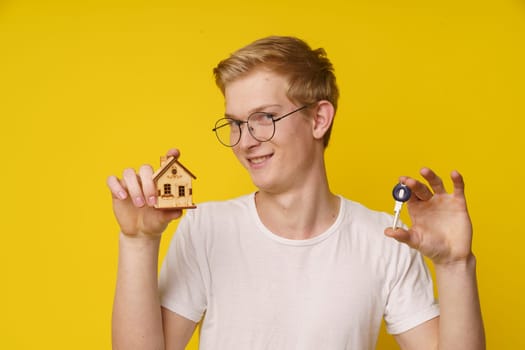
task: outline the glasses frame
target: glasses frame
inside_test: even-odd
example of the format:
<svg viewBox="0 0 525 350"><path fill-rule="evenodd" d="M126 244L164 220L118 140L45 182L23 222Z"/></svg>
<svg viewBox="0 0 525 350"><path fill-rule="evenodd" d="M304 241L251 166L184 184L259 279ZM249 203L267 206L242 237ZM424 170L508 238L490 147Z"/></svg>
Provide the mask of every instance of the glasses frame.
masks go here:
<svg viewBox="0 0 525 350"><path fill-rule="evenodd" d="M249 115L246 121L229 118L222 118L218 120L215 124L215 126L212 130L215 134L219 142L223 145L227 147L233 147L237 145L240 141L242 137L242 130L241 125L246 123L248 131L252 137L256 140L260 142L267 142L271 140L274 136L276 130L275 123L293 114L302 110L306 109L310 105L304 105L296 109L281 116L273 116L272 113L262 112L255 112ZM261 113L266 114L272 120L273 130L272 134L269 138L265 140L261 140L254 135L251 128L249 124L250 118L254 115ZM225 123L220 126L221 121L233 121L239 128L239 136L237 141L233 144L227 143L229 144L224 143L220 138L217 130L224 127L228 127L229 123Z"/></svg>

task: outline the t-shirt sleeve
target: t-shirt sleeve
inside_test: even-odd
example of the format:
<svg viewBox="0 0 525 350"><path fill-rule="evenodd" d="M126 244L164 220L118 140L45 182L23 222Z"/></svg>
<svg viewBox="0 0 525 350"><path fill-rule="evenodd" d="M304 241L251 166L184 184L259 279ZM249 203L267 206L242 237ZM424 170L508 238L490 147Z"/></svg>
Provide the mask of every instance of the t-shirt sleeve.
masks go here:
<svg viewBox="0 0 525 350"><path fill-rule="evenodd" d="M433 292L433 288L432 279L424 260L421 254L415 250L406 246L402 246L403 253L398 261L396 279L390 291L388 298L384 317L388 334L400 334L425 322L435 317L439 316L439 308Z"/></svg>
<svg viewBox="0 0 525 350"><path fill-rule="evenodd" d="M172 240L169 249L162 265L159 280L159 286L160 302L162 306L182 316L195 322L199 322L204 314L206 307L206 295L200 265L199 267L198 256L195 249L195 243L190 224L192 213L187 213L182 219Z"/></svg>

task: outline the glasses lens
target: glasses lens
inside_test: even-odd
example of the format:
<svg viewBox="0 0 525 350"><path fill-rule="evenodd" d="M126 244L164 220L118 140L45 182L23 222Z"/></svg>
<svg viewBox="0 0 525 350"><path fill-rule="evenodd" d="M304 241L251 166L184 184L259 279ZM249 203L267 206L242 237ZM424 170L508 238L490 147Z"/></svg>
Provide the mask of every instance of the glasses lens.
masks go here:
<svg viewBox="0 0 525 350"><path fill-rule="evenodd" d="M238 124L232 119L227 118L223 118L216 122L214 130L219 141L226 146L232 147L239 142L240 136L240 128Z"/></svg>
<svg viewBox="0 0 525 350"><path fill-rule="evenodd" d="M274 122L271 114L260 112L256 112L251 115L248 119L249 130L252 136L260 142L264 142L269 140L273 137L274 131Z"/></svg>

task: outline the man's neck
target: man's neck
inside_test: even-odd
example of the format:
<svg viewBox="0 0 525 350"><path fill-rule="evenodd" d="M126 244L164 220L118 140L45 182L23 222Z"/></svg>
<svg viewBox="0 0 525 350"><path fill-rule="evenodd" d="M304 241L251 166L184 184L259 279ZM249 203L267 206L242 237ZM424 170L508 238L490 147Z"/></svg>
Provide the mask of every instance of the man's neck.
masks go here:
<svg viewBox="0 0 525 350"><path fill-rule="evenodd" d="M260 191L255 196L257 211L261 220L266 227L275 234L282 237L290 239L309 239L325 232L335 221L339 213L340 203L339 198L330 192L327 183L325 186L304 188L301 190L290 191L277 194Z"/></svg>

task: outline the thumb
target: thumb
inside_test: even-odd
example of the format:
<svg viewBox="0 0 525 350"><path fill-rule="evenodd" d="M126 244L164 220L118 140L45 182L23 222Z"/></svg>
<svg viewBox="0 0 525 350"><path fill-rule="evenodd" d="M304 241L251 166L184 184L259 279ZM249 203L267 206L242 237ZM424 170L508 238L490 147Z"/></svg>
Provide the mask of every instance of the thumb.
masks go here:
<svg viewBox="0 0 525 350"><path fill-rule="evenodd" d="M167 224L174 220L179 218L182 214L182 209L162 209L164 210L160 210L160 212L161 220L165 222Z"/></svg>
<svg viewBox="0 0 525 350"><path fill-rule="evenodd" d="M384 230L384 234L389 237L393 238L402 243L406 244L412 248L417 249L418 244L417 239L414 235L410 234L409 231L406 230L402 228L398 228L394 229L390 227L389 227Z"/></svg>

